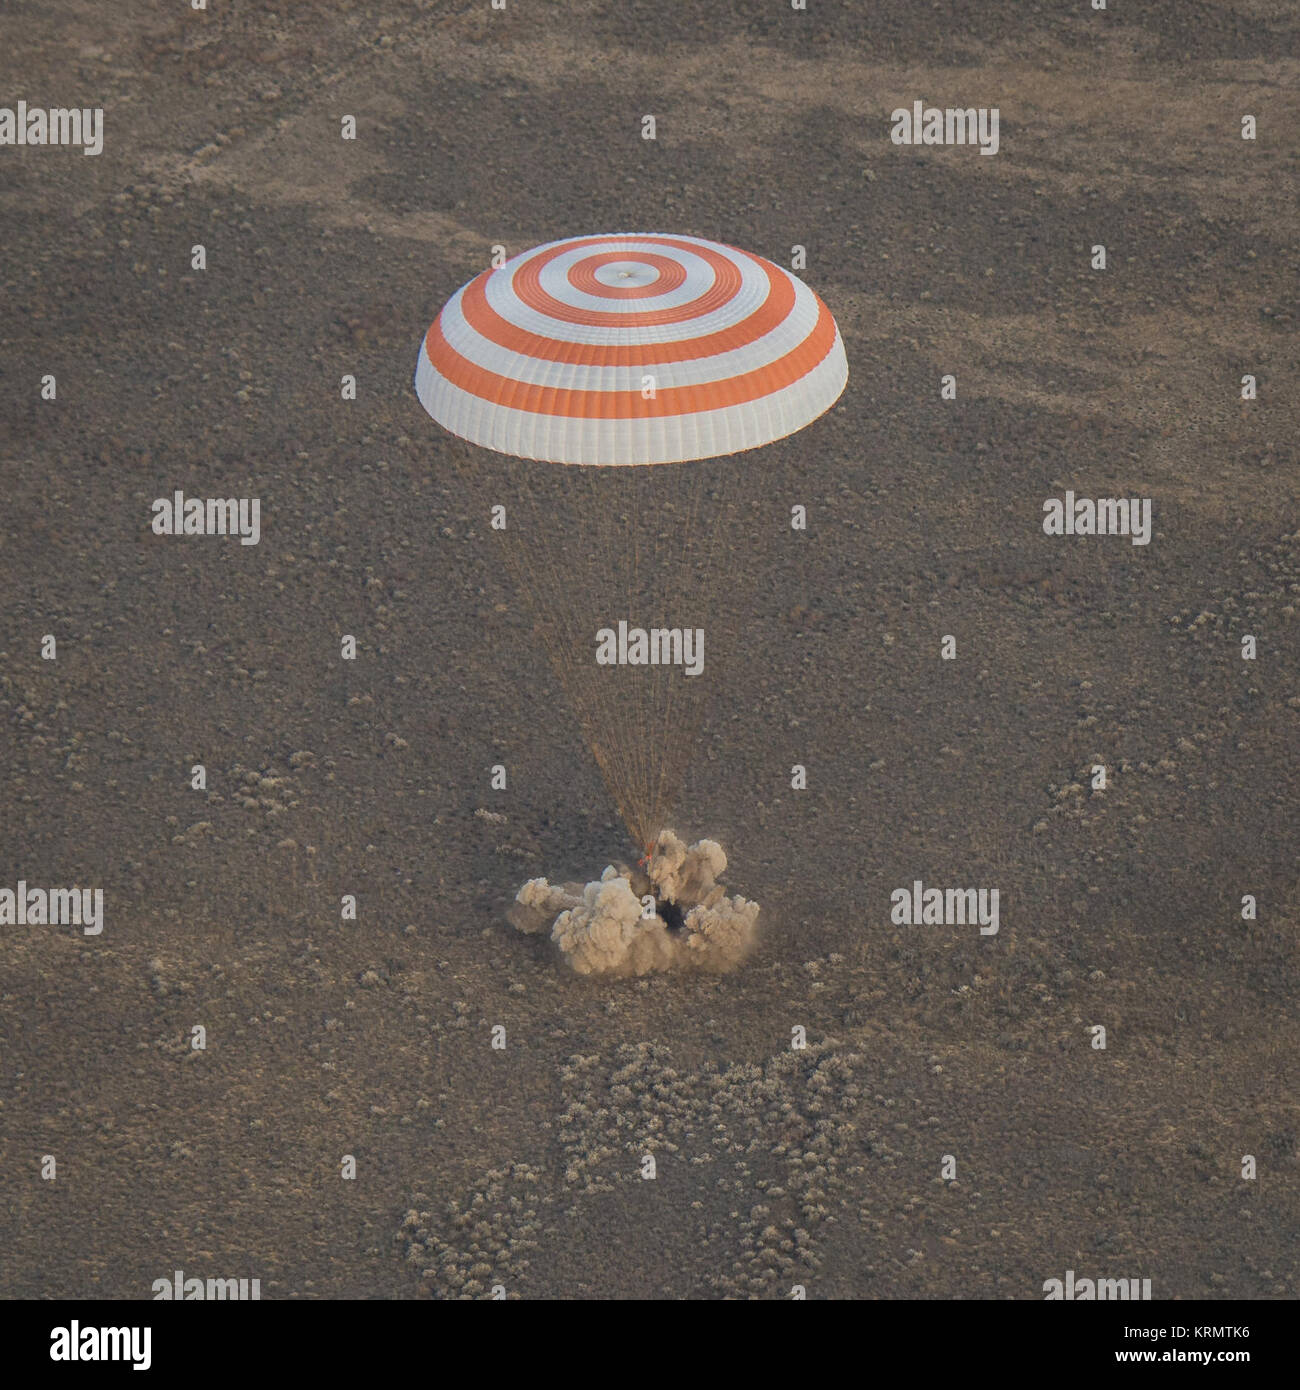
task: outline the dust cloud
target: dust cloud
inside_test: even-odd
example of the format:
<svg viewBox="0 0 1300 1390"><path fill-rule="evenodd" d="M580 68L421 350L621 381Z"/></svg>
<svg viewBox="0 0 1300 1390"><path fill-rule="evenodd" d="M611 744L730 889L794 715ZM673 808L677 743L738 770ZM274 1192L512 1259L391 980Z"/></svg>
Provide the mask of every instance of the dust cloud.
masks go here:
<svg viewBox="0 0 1300 1390"><path fill-rule="evenodd" d="M544 878L532 879L522 886L507 917L519 930L533 935L547 930L563 961L578 974L627 976L679 970L728 971L745 961L757 941L759 905L738 895L731 897L717 880L727 870L726 854L716 842L704 839L688 847L672 830L663 830L643 866L608 865L598 881L552 885Z"/></svg>

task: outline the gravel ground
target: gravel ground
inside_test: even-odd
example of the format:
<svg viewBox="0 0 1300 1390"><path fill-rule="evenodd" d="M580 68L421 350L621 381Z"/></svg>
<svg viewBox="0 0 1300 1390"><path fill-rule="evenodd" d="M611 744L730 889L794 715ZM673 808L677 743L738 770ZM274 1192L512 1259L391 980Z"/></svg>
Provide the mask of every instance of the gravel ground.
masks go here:
<svg viewBox="0 0 1300 1390"><path fill-rule="evenodd" d="M1298 1296L1300 545L1296 500L1300 19L1284 0L1081 3L654 3L284 0L277 6L13 1L5 28L4 101L105 108L104 152L0 147L5 319L0 328L0 883L102 886L105 930L0 926L0 1295L141 1298L170 1273L260 1278L263 1297L789 1297L1037 1298L1053 1276L1150 1277L1157 1298ZM589 879L630 846L458 485L451 441L422 412L409 385L420 336L446 297L505 247L630 228L714 237L788 265L793 244L845 336L851 382L830 415L762 455L774 511L808 505L808 535L734 547L749 606L734 658L717 671L676 828L726 845L731 887L765 906L760 950L733 975L580 980L503 919L524 878ZM1044 536L1042 500L1063 492L1153 499L1152 543ZM261 498L261 543L154 536L149 503L173 493ZM913 102L1000 108L1000 152L892 145L889 111ZM1001 931L892 923L890 892L913 881L1000 889ZM513 769L507 792L487 788L494 762Z"/></svg>

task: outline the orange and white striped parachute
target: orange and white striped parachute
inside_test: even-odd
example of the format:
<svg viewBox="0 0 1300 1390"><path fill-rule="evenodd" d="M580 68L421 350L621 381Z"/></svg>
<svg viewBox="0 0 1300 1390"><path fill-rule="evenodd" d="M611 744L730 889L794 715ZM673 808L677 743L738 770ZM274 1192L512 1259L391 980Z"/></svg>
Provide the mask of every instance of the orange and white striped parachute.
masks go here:
<svg viewBox="0 0 1300 1390"><path fill-rule="evenodd" d="M585 465L643 465L716 457L762 446L798 431L835 404L847 381L847 362L836 322L820 298L800 280L763 257L687 235L623 234L566 239L531 249L472 280L453 295L429 329L420 352L414 385L425 410L451 433L481 446L527 459Z"/></svg>

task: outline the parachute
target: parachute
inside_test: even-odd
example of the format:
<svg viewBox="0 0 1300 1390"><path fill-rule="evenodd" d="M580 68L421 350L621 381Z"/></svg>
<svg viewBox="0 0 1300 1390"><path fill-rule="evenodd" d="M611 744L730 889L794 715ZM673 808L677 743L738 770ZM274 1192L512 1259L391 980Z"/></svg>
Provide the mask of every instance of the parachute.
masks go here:
<svg viewBox="0 0 1300 1390"><path fill-rule="evenodd" d="M428 414L461 441L453 457L471 493L500 517L501 558L533 621L626 825L639 845L651 845L667 822L692 750L709 681L735 632L716 607L722 573L736 579L730 554L765 487L759 460L728 458L792 435L830 409L845 388L848 367L838 327L821 298L789 272L754 254L694 237L655 233L576 237L533 248L476 277L452 296L424 336L415 376L415 391ZM508 456L504 469L493 469L484 450Z"/></svg>

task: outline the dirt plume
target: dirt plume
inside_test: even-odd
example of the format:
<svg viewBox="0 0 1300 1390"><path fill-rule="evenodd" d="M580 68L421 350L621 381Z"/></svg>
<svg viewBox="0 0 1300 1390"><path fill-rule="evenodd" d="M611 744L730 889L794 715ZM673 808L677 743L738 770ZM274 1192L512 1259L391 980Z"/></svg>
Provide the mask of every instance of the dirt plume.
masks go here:
<svg viewBox="0 0 1300 1390"><path fill-rule="evenodd" d="M578 974L627 976L674 970L729 971L745 961L757 940L759 905L739 895L729 896L718 879L727 869L727 855L715 841L701 840L688 847L672 830L663 830L648 856L636 868L623 864L608 865L599 879L585 884L550 885L545 878L532 879L521 887L507 918L520 930L531 935L547 929L563 961Z"/></svg>

